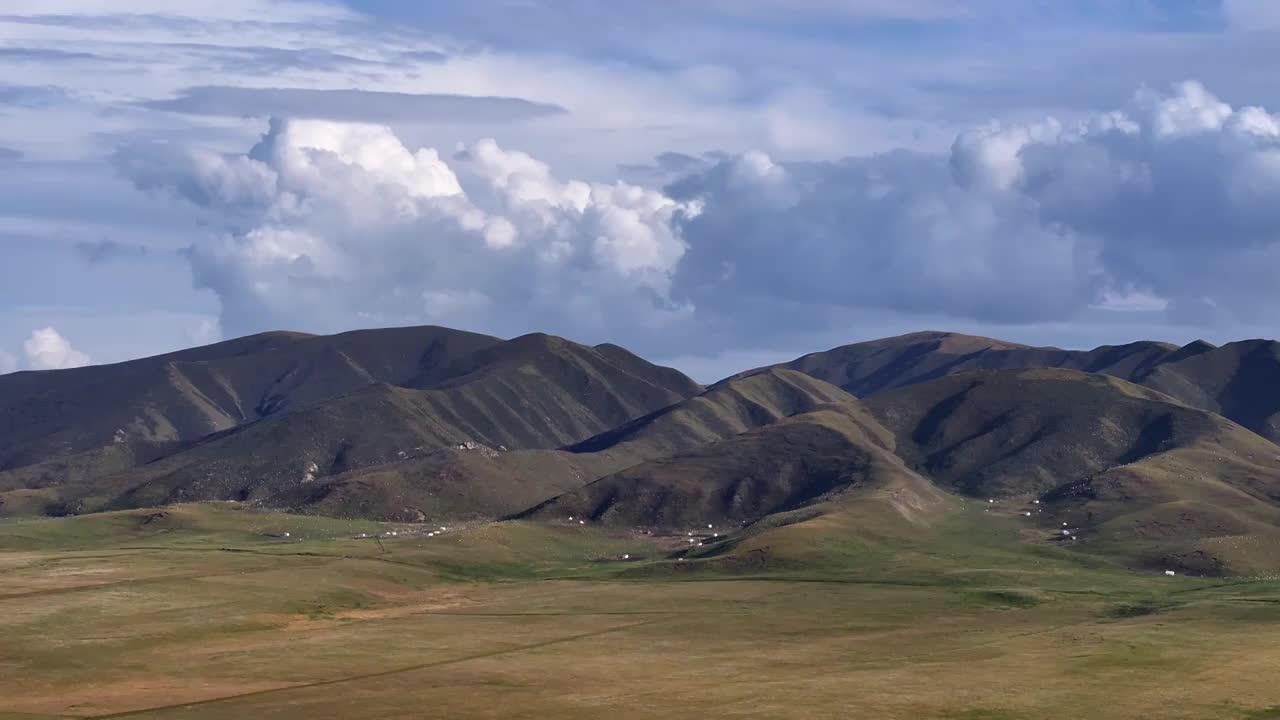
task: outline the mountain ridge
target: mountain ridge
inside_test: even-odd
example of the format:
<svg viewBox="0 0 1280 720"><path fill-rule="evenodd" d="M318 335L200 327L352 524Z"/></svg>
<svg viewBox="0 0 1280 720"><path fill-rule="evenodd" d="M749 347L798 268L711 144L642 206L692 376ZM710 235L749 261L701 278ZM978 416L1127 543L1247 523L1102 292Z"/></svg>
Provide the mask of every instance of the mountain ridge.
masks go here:
<svg viewBox="0 0 1280 720"><path fill-rule="evenodd" d="M1035 347L974 336L932 330L835 347L772 366L795 369L831 383L861 398L887 390L970 370L1060 368L1110 375L1161 391L1188 405L1223 414L1274 441L1280 441L1280 385L1265 380L1280 376L1280 341L1257 339L1236 341L1218 347L1200 339L1181 346L1154 341L1137 341L1121 345L1104 345L1088 350L1065 350L1053 347ZM747 375L763 369L759 368L738 374Z"/></svg>
<svg viewBox="0 0 1280 720"><path fill-rule="evenodd" d="M570 516L615 528L674 529L712 525L727 531L692 556L743 558L780 542L797 552L806 537L833 543L841 532L874 543L901 543L950 517L992 512L1017 519L1028 542L1050 542L1140 568L1177 567L1203 574L1280 571L1280 560L1266 550L1280 541L1280 344L1265 340L1177 345L1147 341L1068 351L932 330L848 345L734 375L706 387L613 344L584 345L538 332L508 340L428 326L316 336L273 332L119 365L0 377L0 516L79 514L205 500L235 501L253 508L402 522L483 522L515 517L562 523Z"/></svg>

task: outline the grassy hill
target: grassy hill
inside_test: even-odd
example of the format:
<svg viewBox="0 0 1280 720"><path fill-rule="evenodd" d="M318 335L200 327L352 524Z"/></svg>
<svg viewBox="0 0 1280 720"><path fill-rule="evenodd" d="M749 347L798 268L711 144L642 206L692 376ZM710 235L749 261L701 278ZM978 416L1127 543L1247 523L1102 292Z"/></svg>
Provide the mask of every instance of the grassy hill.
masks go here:
<svg viewBox="0 0 1280 720"><path fill-rule="evenodd" d="M1275 342L1182 346L1146 342L1082 351L1036 348L977 337L928 332L852 345L731 378L706 388L613 345L586 346L538 333L507 341L437 328L406 328L322 337L274 333L115 366L57 373L21 373L0 383L5 417L19 438L0 441L10 466L0 472L0 516L64 515L204 500L227 500L296 513L402 522L483 521L508 515L563 522L570 516L614 527L686 532L709 525L734 531L681 549L684 558L758 558L763 547L804 564L806 536L820 545L895 545L974 509L1016 524L1032 546L1056 547L1143 569L1172 567L1203 574L1267 573L1280 568L1280 447L1254 431L1273 427L1280 367ZM125 414L147 427L147 434L121 430L104 443L97 428L116 427Z"/></svg>
<svg viewBox="0 0 1280 720"><path fill-rule="evenodd" d="M677 371L653 365L615 346L589 347L545 335L532 335L505 342L430 328L380 331L353 339L343 335L319 344L315 338L285 339L290 355L282 360L278 344L268 344L262 364L252 355L261 349L253 343L248 355L233 355L231 360L259 369L262 378L287 365L290 369L274 379L253 417L223 416L219 422L167 434L172 440L138 445L123 441L0 471L0 514L37 512L66 513L204 499L258 501L325 477L395 461L408 454L475 443L503 450L552 448L580 441L701 392L702 388ZM84 438L95 425L112 425L118 413L151 412L143 398L119 409L85 410L84 425L72 424ZM129 370L140 377L157 366L171 374L172 363L150 359ZM379 345L380 351L339 352L345 342ZM315 343L317 354L307 355L288 343ZM225 359L226 349L195 356ZM211 431L190 441L185 434ZM124 372L117 366L107 366L107 374ZM221 376L201 365L207 377Z"/></svg>
<svg viewBox="0 0 1280 720"><path fill-rule="evenodd" d="M1222 416L1185 406L1160 393L1111 377L1065 370L1027 370L964 373L881 393L866 401L869 408L897 435L899 452L910 466L947 489L973 498L1000 500L999 512L1029 513L1027 526L1060 543L1063 524L1081 548L1146 567L1176 567L1208 573L1273 571L1280 565L1270 552L1280 546L1280 450L1273 443Z"/></svg>
<svg viewBox="0 0 1280 720"><path fill-rule="evenodd" d="M431 450L396 461L341 473L311 484L295 484L263 500L262 505L309 514L410 522L490 519L517 513L556 495L575 490L617 466L606 456L543 450L499 452L485 446Z"/></svg>
<svg viewBox="0 0 1280 720"><path fill-rule="evenodd" d="M922 332L848 345L804 356L783 365L835 384L859 397L952 374L978 370L1056 368L1111 375L1155 389L1189 405L1221 414L1272 440L1280 440L1280 385L1273 380L1280 375L1280 343L1264 340L1249 340L1217 347L1200 340L1181 347L1165 343L1142 341L1084 351L1022 345L986 338L941 332Z"/></svg>
<svg viewBox="0 0 1280 720"><path fill-rule="evenodd" d="M1252 340L1232 343L1216 348L1203 344L1188 346L1187 352L1173 355L1137 378L1143 384L1175 397L1187 404L1221 414L1273 441L1280 441L1280 384L1276 380L1280 375L1280 343L1266 340Z"/></svg>
<svg viewBox="0 0 1280 720"><path fill-rule="evenodd" d="M963 372L882 392L860 403L853 398L781 419L760 428L636 464L535 507L528 516L552 520L579 517L612 525L649 527L665 531L718 527L749 528L746 534L694 547L743 559L760 548L759 537L776 557L779 537L798 548L810 527L844 527L850 538L866 537L872 527L880 542L901 543L915 532L914 526L971 507L1018 523L1030 543L1101 555L1134 568L1175 568L1200 574L1267 573L1280 570L1274 551L1280 544L1280 451L1273 443L1219 415L1183 405L1167 395L1111 376L1058 369Z"/></svg>
<svg viewBox="0 0 1280 720"><path fill-rule="evenodd" d="M962 373L887 391L866 399L867 406L898 438L900 453L913 465L947 488L976 497L1041 494L1061 484L1210 435L1233 424L1220 417L1180 405L1165 395L1112 377L1066 370L1017 370Z"/></svg>
<svg viewBox="0 0 1280 720"><path fill-rule="evenodd" d="M268 333L125 363L53 371L16 373L0 376L0 471L119 445L188 442L274 414L339 396L377 382L399 384L435 374L455 357L502 342L494 338L434 326L353 332L332 336L313 336L297 333Z"/></svg>
<svg viewBox="0 0 1280 720"><path fill-rule="evenodd" d="M911 474L894 453L894 438L853 400L796 415L742 434L656 460L647 461L595 481L578 490L556 498L534 509L532 517L561 518L573 515L611 524L665 528L701 528L708 524L735 526L755 521L767 515L796 509L858 487L881 487L905 482Z"/></svg>
<svg viewBox="0 0 1280 720"><path fill-rule="evenodd" d="M635 462L664 456L736 435L828 404L854 401L849 394L834 386L798 372L782 369L769 369L752 375L729 379L711 386L697 396L632 421L566 448L575 453L598 453L603 452Z"/></svg>
<svg viewBox="0 0 1280 720"><path fill-rule="evenodd" d="M93 373L22 374L4 382L8 426L32 444L9 439L0 484L0 718L314 718L451 716L492 718L709 715L754 718L869 717L956 720L1068 717L1243 720L1278 716L1280 693L1261 682L1276 666L1280 588L1280 446L1249 429L1271 423L1274 346L1260 342L1178 348L1148 342L1076 354L931 333L859 348L841 361L753 372L705 388L611 345L588 347L540 334L509 341L408 328L380 349L345 346L348 340L273 333L133 365L141 395L93 385ZM156 419L156 432L103 443L96 429L137 414ZM175 367L200 394L163 393ZM112 403L75 395L75 387L103 393ZM381 344L379 330L356 342Z"/></svg>

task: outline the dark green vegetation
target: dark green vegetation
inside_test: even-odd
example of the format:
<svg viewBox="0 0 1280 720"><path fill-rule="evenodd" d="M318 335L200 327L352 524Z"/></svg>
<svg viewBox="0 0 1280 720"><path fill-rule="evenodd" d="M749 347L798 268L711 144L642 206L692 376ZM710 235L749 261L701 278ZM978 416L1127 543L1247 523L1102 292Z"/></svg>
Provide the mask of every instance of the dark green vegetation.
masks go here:
<svg viewBox="0 0 1280 720"><path fill-rule="evenodd" d="M744 374L707 387L611 345L590 347L539 334L507 341L439 328L404 328L319 337L278 332L113 366L0 376L0 718L561 718L706 716L756 718L1257 718L1275 716L1280 696L1268 679L1280 666L1280 446L1276 445L1280 384L1276 343L1254 341L1223 346L1141 343L1077 353L932 332L857 344Z"/></svg>

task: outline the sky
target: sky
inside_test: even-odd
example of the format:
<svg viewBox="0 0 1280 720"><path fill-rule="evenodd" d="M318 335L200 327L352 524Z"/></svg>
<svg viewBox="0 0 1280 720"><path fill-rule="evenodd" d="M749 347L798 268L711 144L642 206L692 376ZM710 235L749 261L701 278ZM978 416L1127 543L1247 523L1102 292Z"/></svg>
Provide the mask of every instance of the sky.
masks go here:
<svg viewBox="0 0 1280 720"><path fill-rule="evenodd" d="M328 333L363 327L436 324L511 337L538 330L589 343L614 342L704 380L850 342L926 329L951 330L1074 349L1144 339L1217 342L1280 335L1280 153L1280 3L1264 0L662 0L628 4L604 0L184 0L7 0L0 12L0 373L116 362L268 330Z"/></svg>

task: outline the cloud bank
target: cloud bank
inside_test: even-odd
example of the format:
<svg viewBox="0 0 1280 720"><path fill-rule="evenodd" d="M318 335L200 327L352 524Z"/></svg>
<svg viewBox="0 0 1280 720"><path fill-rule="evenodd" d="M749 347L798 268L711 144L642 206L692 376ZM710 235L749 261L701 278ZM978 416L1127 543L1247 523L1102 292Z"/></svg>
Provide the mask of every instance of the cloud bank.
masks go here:
<svg viewBox="0 0 1280 720"><path fill-rule="evenodd" d="M716 306L728 313L746 298L927 313L998 323L1067 319L1092 305L1139 296L1166 301L1171 319L1190 322L1257 321L1278 309L1280 293L1271 279L1280 255L1280 119L1257 107L1231 108L1196 83L1184 83L1165 96L1144 89L1127 108L1069 124L1052 119L1026 124L995 124L962 132L945 157L902 152L823 163L779 165L760 155L728 159L675 183L672 191L680 200L701 199L707 209L681 229L691 249L677 282L701 308Z"/></svg>
<svg viewBox="0 0 1280 720"><path fill-rule="evenodd" d="M139 187L181 198L202 222L219 222L216 232L193 243L187 254L197 284L218 294L224 331L230 335L276 327L338 328L382 323L435 322L510 334L541 328L585 338L603 337L670 349L715 340L740 346L775 328L821 327L843 312L878 310L990 323L1067 320L1098 306L1190 323L1257 322L1280 308L1273 276L1280 254L1280 118L1256 107L1233 108L1193 82L1163 94L1144 89L1123 109L1070 123L1055 120L979 127L960 133L947 153L894 152L825 162L785 163L758 152L729 156L664 156L650 177L678 175L664 190L559 179L545 163L486 139L446 157L431 149L409 150L386 126L276 119L258 144L242 155L224 155L164 145L122 148L115 165Z"/></svg>

